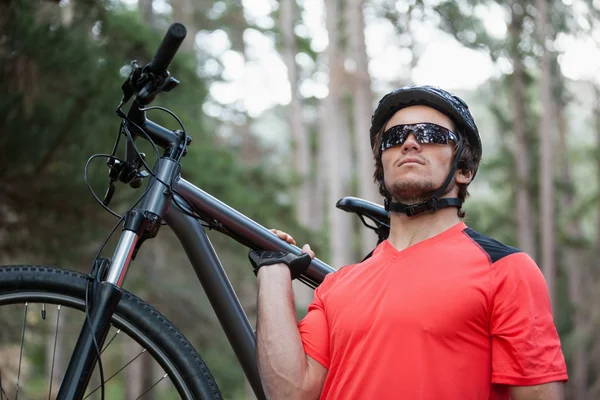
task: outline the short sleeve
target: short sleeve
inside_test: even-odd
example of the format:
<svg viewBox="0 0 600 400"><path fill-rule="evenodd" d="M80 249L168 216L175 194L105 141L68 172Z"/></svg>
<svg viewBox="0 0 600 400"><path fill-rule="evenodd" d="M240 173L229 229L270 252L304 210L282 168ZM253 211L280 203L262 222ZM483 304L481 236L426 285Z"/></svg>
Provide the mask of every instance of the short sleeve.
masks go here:
<svg viewBox="0 0 600 400"><path fill-rule="evenodd" d="M538 266L526 253L519 252L505 257L495 263L492 268L492 292L490 323L490 330L492 346L492 382L499 384L528 386L557 381L564 381L568 380L566 367L559 337L554 323L546 281Z"/></svg>
<svg viewBox="0 0 600 400"><path fill-rule="evenodd" d="M304 349L306 354L316 360L326 368L329 369L330 358L329 355L329 329L323 302L321 298L321 292L328 279L326 278L323 283L315 290L313 302L309 305L307 314L299 323L298 325Z"/></svg>

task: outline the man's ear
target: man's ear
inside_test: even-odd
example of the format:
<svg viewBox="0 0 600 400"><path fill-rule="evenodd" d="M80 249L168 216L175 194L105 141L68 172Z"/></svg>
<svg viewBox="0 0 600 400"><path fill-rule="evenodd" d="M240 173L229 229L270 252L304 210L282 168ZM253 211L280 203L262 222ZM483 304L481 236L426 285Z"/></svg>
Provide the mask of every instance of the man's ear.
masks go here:
<svg viewBox="0 0 600 400"><path fill-rule="evenodd" d="M473 178L473 170L466 170L468 171L458 169L456 173L456 182L460 184L466 184L470 183Z"/></svg>

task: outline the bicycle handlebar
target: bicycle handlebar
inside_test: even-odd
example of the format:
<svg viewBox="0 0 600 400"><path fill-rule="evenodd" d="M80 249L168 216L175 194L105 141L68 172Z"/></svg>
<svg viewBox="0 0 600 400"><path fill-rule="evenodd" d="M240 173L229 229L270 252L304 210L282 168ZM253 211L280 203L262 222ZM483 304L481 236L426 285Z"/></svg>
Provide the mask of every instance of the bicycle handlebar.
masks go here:
<svg viewBox="0 0 600 400"><path fill-rule="evenodd" d="M148 139L157 145L169 151L175 156L182 150L180 144L190 142L185 134L178 135L178 131L171 131L147 119L143 107L151 103L157 94L162 91L169 91L178 85L178 81L169 75L167 70L186 36L187 31L184 25L180 23L175 23L170 26L151 61L142 68L138 66L136 61L132 61L133 69L129 76L122 86L123 98L117 110L118 114L126 119L129 126L133 125L138 129L131 132L131 141L127 142L125 154L125 163L117 165L112 159L108 162L112 172L123 182L128 184L132 187L137 188L141 186L141 179L149 175L143 171L144 159L137 151L134 142L138 136ZM134 95L135 99L126 116L120 108ZM107 205L112 195L105 197L104 204ZM143 131L141 136L139 130Z"/></svg>
<svg viewBox="0 0 600 400"><path fill-rule="evenodd" d="M150 62L142 68L137 67L137 63L134 61L135 69L123 85L124 103L133 95L137 97L127 113L127 120L134 123L147 134L149 139L159 146L165 149L172 149L177 148L180 142L188 139L146 119L146 113L141 108L151 103L158 92L163 91L169 91L179 83L176 79L168 76L167 70L187 34L187 30L182 23L173 23L167 31ZM133 144L128 142L126 149L126 158L127 164L136 165L138 156ZM134 130L132 139L135 140L139 135Z"/></svg>
<svg viewBox="0 0 600 400"><path fill-rule="evenodd" d="M174 57L178 49L186 36L187 31L184 25L180 23L175 23L170 26L154 56L148 66L149 71L157 75L163 75L166 71Z"/></svg>

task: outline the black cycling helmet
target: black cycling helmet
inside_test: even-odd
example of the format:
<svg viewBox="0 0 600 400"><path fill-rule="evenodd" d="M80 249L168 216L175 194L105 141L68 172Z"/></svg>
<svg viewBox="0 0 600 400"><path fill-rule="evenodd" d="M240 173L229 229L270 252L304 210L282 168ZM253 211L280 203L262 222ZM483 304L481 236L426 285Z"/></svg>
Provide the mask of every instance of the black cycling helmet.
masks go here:
<svg viewBox="0 0 600 400"><path fill-rule="evenodd" d="M478 129L466 103L458 97L440 88L432 86L420 86L412 85L399 88L385 95L380 101L372 117L370 132L371 147L374 147L376 137L388 120L399 110L406 107L417 105L424 105L435 109L446 115L454 122L460 138L456 155L451 170L444 184L436 191L432 197L420 204L408 205L400 203L393 203L390 196L386 197L385 206L388 211L402 212L410 216L426 211L432 211L449 206L461 208L462 204L462 199L439 199L451 182L457 167L463 148L462 137L466 138L474 153L478 165L482 155L482 147ZM473 172L473 178L477 171L477 166Z"/></svg>

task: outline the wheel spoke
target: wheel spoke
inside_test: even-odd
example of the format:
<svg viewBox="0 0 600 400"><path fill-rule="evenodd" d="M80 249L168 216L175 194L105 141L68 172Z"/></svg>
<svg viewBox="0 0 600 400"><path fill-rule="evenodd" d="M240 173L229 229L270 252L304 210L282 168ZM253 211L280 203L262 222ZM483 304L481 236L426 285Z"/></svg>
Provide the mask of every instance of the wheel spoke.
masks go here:
<svg viewBox="0 0 600 400"><path fill-rule="evenodd" d="M142 351L122 367L111 376L102 383L86 396L85 395L84 400L88 398L90 396L105 384L107 383L118 374L138 358L147 351L144 348Z"/></svg>
<svg viewBox="0 0 600 400"><path fill-rule="evenodd" d="M25 308L23 324L22 333L21 344L19 362L17 378L16 389L15 400L18 400L19 385L21 369L23 350L24 341L26 325L28 305L27 301L25 304Z"/></svg>
<svg viewBox="0 0 600 400"><path fill-rule="evenodd" d="M0 326L13 327L6 353L11 366L0 364L0 400L22 400L26 398L53 399L59 387L60 379L59 375L69 363L68 354L62 352L73 344L71 337L80 321L85 321L86 301L84 294L85 290L86 275L46 267L28 266L18 266L14 268L0 269L0 307L11 306L9 313L0 313ZM192 399L196 391L204 391L214 387L214 383L209 376L198 376L192 383L187 379L186 368L206 368L194 349L182 339L178 330L141 300L123 295L117 309L110 319L111 328L104 343L99 350L111 360L111 367L103 379L98 379L98 371L93 371L93 382L85 389L86 400L93 400L105 387L112 392L125 390L118 387L132 383L123 378L135 369L137 373L145 373L142 385L135 389L134 397L143 400L149 399L152 395L162 397L164 384L169 394L180 394L175 398ZM146 364L146 355L164 369L158 376L137 368ZM34 354L25 349L25 340L35 347L34 352L46 366L40 365L31 358ZM14 282L20 282L16 291ZM23 331L17 332L20 324ZM51 383L45 382L50 377Z"/></svg>
<svg viewBox="0 0 600 400"><path fill-rule="evenodd" d="M121 331L119 328L116 333L113 336L108 342L103 349L102 348L101 354L108 348L111 343Z"/></svg>
<svg viewBox="0 0 600 400"><path fill-rule="evenodd" d="M56 322L55 337L53 350L53 354L51 370L50 379L50 386L49 391L48 400L50 400L51 396L53 379L53 373L55 361L56 351L57 339L57 335L59 326L59 322L61 305L58 305L57 310L57 317ZM45 320L45 309L44 308L42 312Z"/></svg>
<svg viewBox="0 0 600 400"><path fill-rule="evenodd" d="M160 379L151 386L138 397L135 399L138 400L144 396L149 392L164 379L168 376L168 374L164 374Z"/></svg>

